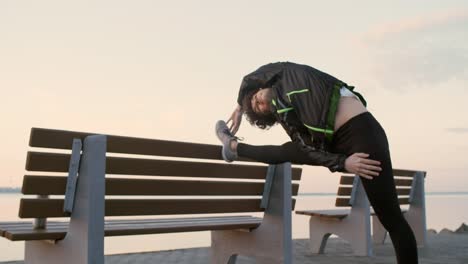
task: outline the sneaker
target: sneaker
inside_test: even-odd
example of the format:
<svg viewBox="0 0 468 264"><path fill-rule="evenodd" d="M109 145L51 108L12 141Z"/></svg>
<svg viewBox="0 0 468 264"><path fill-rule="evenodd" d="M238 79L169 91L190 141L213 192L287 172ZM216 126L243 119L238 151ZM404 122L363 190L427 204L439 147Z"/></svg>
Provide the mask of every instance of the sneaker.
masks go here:
<svg viewBox="0 0 468 264"><path fill-rule="evenodd" d="M232 140L237 140L238 138L231 134L231 133L225 121L221 120L219 120L216 124L216 126L215 131L218 138L222 143L223 144L222 151L222 156L225 161L230 162L231 162L237 159L237 152L231 149L230 144Z"/></svg>

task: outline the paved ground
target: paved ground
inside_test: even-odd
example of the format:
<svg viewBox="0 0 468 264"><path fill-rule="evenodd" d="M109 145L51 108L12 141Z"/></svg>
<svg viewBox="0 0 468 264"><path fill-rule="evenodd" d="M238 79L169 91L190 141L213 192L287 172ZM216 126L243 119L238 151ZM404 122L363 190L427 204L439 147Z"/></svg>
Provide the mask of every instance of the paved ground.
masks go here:
<svg viewBox="0 0 468 264"><path fill-rule="evenodd" d="M383 245L374 246L374 257L358 257L352 256L352 252L348 244L344 241L338 238L330 238L324 255L314 255L309 252L308 247L307 240L301 239L294 241L294 263L303 263L339 264L344 263L373 264L396 263L392 245L388 242ZM419 255L420 263L435 264L435 263L454 264L468 263L468 234L429 234L428 241L429 246L419 249ZM209 253L209 248L194 248L192 249L185 249L165 251L141 253L112 255L106 256L105 260L106 264L149 263L163 263L167 264L182 263L201 264L209 263L208 255ZM256 262L253 259L243 256L238 257L236 264L252 264ZM4 264L13 264L25 263L21 261L14 262L1 262Z"/></svg>

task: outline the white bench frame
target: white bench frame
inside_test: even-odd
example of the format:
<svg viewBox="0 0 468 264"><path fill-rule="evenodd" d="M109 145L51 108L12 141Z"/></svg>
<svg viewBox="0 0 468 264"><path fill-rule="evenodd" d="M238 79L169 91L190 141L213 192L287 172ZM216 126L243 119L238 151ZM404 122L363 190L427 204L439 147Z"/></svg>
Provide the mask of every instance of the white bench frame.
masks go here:
<svg viewBox="0 0 468 264"><path fill-rule="evenodd" d="M93 135L85 138L83 147L76 190L71 192L72 194L76 192L73 205L66 208L73 208L67 233L64 239L59 241L25 241L25 263L32 264L82 264L86 263L104 264L104 234L105 188L106 140L106 135ZM265 209L264 217L260 226L253 230L232 230L212 231L210 262L214 264L227 263L235 263L238 254L255 257L258 263L278 263L292 264L292 223L292 202L291 163L284 163L277 165L270 165L268 172L262 204ZM45 218L40 223L36 228L46 228Z"/></svg>
<svg viewBox="0 0 468 264"><path fill-rule="evenodd" d="M310 246L312 253L323 254L328 238L333 234L337 235L349 242L355 254L359 256L372 256L372 248L370 228L370 205L361 181L359 177L355 177L353 183L353 189L350 200L350 205L352 206L348 215L342 219L325 217L311 214L309 222L309 228ZM331 210L324 210L324 212L329 211L333 211Z"/></svg>
<svg viewBox="0 0 468 264"><path fill-rule="evenodd" d="M317 215L310 215L309 228L310 246L312 253L323 254L328 239L330 235L334 234L348 241L356 256L373 256L373 243L379 244L383 244L388 233L375 215L371 215L371 207L359 176L355 176L353 183L352 191L350 201L351 208L349 213L346 217L342 219ZM422 247L427 245L427 236L424 183L426 173L422 171L414 171L409 199L409 210L403 213L405 218L414 232L418 246ZM337 210L322 210L323 214L332 213ZM370 222L372 216L372 237ZM320 210L312 210L316 212L320 212Z"/></svg>
<svg viewBox="0 0 468 264"><path fill-rule="evenodd" d="M425 195L425 186L424 182L426 173L422 171L416 171L413 177L409 199L409 207L408 211L402 212L404 216L414 233L418 246L423 247L427 245L427 233L426 218ZM385 229L376 215L372 215L373 242L377 244L382 244L384 243L388 233Z"/></svg>
<svg viewBox="0 0 468 264"><path fill-rule="evenodd" d="M25 263L30 264L61 264L65 263L76 264L99 264L104 263L104 243L105 179L106 149L106 136L98 135L94 136L88 136L84 141L83 152L81 159L75 197L75 201L67 233L63 240L51 242L49 241L25 241Z"/></svg>
<svg viewBox="0 0 468 264"><path fill-rule="evenodd" d="M228 263L235 263L238 254L249 256L254 256L258 264L278 263L291 264L293 259L292 252L292 214L291 185L291 175L290 162L275 166L270 166L270 168L276 168L269 174L273 176L268 204L266 208L262 223L258 228L248 232L244 232L241 230L223 230L211 232L211 249L212 255L211 264Z"/></svg>

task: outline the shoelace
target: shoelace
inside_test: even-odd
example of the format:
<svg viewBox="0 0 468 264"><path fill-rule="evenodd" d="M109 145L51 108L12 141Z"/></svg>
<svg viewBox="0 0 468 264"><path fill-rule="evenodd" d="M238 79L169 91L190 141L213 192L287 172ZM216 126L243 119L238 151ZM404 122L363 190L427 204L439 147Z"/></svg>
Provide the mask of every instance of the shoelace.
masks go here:
<svg viewBox="0 0 468 264"><path fill-rule="evenodd" d="M243 141L244 139L243 137L239 137L232 135L229 129L227 128L223 130L223 133L227 134L229 136L234 139L239 141Z"/></svg>

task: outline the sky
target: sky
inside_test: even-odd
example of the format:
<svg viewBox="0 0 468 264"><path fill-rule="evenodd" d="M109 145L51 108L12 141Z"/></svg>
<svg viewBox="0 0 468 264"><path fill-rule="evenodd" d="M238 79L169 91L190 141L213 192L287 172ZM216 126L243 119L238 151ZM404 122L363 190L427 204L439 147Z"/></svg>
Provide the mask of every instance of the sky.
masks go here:
<svg viewBox="0 0 468 264"><path fill-rule="evenodd" d="M468 6L468 2L448 0L382 1L359 0L355 1L148 1L39 1L1 0L0 5L0 117L2 121L0 157L0 187L21 186L30 128L39 127L171 140L219 144L214 134L214 123L220 119L227 119L236 105L237 94L242 77L268 62L289 61L309 65L326 72L352 85L366 97L369 110L379 121L386 131L389 140L393 167L427 171L426 191L468 191ZM340 174L333 174L323 167L304 166L300 192L335 192ZM247 144L282 144L290 139L279 126L263 131L252 127L244 120L238 135L244 137Z"/></svg>

